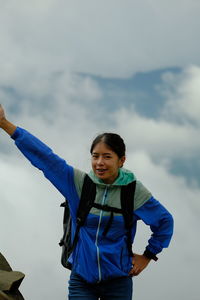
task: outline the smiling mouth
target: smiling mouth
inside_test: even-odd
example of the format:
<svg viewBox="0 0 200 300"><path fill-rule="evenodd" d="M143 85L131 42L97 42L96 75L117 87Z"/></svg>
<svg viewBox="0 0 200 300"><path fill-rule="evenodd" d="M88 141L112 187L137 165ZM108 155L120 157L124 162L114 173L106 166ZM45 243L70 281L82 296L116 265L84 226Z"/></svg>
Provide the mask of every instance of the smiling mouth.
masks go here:
<svg viewBox="0 0 200 300"><path fill-rule="evenodd" d="M96 173L100 175L102 175L108 170L106 169L96 169Z"/></svg>

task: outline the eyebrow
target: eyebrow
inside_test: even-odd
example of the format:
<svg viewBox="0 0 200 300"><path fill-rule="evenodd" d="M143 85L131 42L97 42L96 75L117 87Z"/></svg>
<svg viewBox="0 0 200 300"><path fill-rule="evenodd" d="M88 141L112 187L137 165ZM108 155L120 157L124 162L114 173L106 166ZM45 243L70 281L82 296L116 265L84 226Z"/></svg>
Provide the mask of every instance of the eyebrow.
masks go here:
<svg viewBox="0 0 200 300"><path fill-rule="evenodd" d="M112 155L112 153L103 153L103 155ZM94 154L100 154L97 152L92 152L92 156Z"/></svg>

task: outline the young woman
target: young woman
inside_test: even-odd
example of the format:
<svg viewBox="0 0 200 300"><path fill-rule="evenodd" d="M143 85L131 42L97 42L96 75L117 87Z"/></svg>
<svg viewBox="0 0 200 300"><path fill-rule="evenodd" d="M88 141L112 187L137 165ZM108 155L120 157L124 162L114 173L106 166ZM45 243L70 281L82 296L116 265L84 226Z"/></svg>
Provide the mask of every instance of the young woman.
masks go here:
<svg viewBox="0 0 200 300"><path fill-rule="evenodd" d="M111 226L106 235L102 235L109 218L109 213L93 207L90 211L85 223L81 228L77 245L70 258L70 263L72 263L72 270L69 282L69 299L106 300L132 300L132 276L136 276L145 269L151 260L157 260L156 255L161 252L164 247L168 247L173 231L173 219L171 215L135 177L135 175L131 172L122 168L126 158L125 153L125 145L122 138L119 135L111 133L105 133L96 137L91 146L91 160L92 170L88 175L96 185L96 194L95 203L104 204L114 207L121 208L120 199L120 193L122 186L127 185L131 182L136 180L136 186L134 197L134 203L132 235L132 243L136 232L137 221L142 220L146 225L150 226L152 233L145 250L143 254L135 254L131 256L127 246L127 240L126 229L124 225L124 220L121 214L115 213ZM52 150L39 140L24 129L17 127L6 119L2 106L0 106L0 127L10 135L19 149L32 164L43 172L45 176L61 193L64 197L68 199L73 225L76 226L76 214L79 202L84 179L85 173L68 165L65 161L52 152Z"/></svg>

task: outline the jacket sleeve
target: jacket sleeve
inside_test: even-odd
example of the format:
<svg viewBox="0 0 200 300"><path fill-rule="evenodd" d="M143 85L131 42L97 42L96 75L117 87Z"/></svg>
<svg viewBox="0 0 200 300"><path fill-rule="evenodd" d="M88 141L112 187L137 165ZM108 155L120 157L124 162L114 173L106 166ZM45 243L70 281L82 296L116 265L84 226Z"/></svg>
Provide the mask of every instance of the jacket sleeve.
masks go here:
<svg viewBox="0 0 200 300"><path fill-rule="evenodd" d="M151 197L148 201L135 211L137 218L142 220L145 224L149 225L152 232L150 239L148 240L148 244L144 253L148 257L157 260L156 255L162 251L162 249L168 247L173 233L173 217L162 204L153 197Z"/></svg>
<svg viewBox="0 0 200 300"><path fill-rule="evenodd" d="M39 169L43 172L45 177L60 191L63 196L67 198L71 196L74 191L75 187L74 182L73 168L67 164L65 160L61 158L57 155L47 146L37 138L24 129L17 127L16 132L15 130L14 134L10 137L15 140L15 143L18 148L23 154L31 163L33 165Z"/></svg>

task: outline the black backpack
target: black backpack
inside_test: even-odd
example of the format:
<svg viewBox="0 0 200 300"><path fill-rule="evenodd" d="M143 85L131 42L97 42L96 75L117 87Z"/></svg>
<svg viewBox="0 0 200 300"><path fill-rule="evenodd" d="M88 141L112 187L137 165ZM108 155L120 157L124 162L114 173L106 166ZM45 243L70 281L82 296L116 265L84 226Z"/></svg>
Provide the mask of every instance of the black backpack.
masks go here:
<svg viewBox="0 0 200 300"><path fill-rule="evenodd" d="M121 209L105 205L94 203L96 194L96 185L90 178L86 173L84 180L79 206L77 212L76 225L76 229L73 241L71 239L71 218L68 204L67 200L61 204L61 207L64 207L63 228L64 232L59 244L62 248L61 263L65 268L72 269L72 265L68 261L69 256L75 248L77 243L80 229L81 226L83 226L91 208L94 207L106 211L110 211L110 217L106 226L103 233L104 237L106 235L112 223L114 213L120 213L123 215L126 229L127 229L127 246L131 256L133 255L132 249L131 234L131 229L133 224L134 196L135 191L136 181L134 181L127 185L121 187Z"/></svg>

